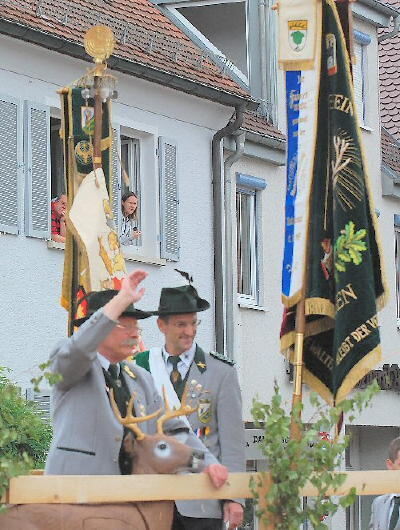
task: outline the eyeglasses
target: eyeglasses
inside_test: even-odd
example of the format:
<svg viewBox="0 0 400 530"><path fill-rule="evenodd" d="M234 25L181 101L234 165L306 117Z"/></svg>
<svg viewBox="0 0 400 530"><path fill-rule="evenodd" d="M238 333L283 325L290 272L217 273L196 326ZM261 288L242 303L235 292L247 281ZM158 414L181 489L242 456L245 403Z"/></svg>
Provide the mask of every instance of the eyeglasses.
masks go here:
<svg viewBox="0 0 400 530"><path fill-rule="evenodd" d="M186 328L187 327L197 328L201 323L201 320L197 320L196 322L177 322L172 324L174 327L181 330Z"/></svg>
<svg viewBox="0 0 400 530"><path fill-rule="evenodd" d="M142 332L142 328L141 328L137 326L128 326L121 324L118 320L116 327L128 333L136 332L140 334Z"/></svg>

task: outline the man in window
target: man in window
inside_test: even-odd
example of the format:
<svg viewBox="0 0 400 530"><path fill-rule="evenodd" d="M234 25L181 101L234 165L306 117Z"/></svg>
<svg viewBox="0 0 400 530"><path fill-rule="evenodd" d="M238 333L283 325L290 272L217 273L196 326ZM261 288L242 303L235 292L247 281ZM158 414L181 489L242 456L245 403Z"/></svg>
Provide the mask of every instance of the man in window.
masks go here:
<svg viewBox="0 0 400 530"><path fill-rule="evenodd" d="M54 198L51 202L51 239L57 242L65 243L66 235L66 230L65 217L67 205L67 197L64 193Z"/></svg>
<svg viewBox="0 0 400 530"><path fill-rule="evenodd" d="M400 511L400 493L396 493L394 494L387 494L376 497L372 504L371 517L369 526L369 530L396 530L400 529L400 519L399 515ZM386 461L386 466L388 470L400 470L400 437L396 437L389 445L388 452L388 458Z"/></svg>
<svg viewBox="0 0 400 530"><path fill-rule="evenodd" d="M195 433L218 460L232 472L245 472L245 453L244 428L242 418L241 394L236 371L229 359L215 352L205 353L194 341L199 321L196 314L209 308L209 303L199 297L195 288L190 284L179 287L162 289L158 311L152 313L159 316L158 327L165 337L165 342L163 348L152 348L148 351L140 353L135 357L136 363L151 372L159 392L166 389L171 406L179 408L182 395L187 381L192 385L196 381L202 385L203 391L198 411L186 419ZM221 501L212 500L188 501L176 501L173 530L220 530L222 517L227 524L227 528L233 529L240 525L243 519L243 499Z"/></svg>

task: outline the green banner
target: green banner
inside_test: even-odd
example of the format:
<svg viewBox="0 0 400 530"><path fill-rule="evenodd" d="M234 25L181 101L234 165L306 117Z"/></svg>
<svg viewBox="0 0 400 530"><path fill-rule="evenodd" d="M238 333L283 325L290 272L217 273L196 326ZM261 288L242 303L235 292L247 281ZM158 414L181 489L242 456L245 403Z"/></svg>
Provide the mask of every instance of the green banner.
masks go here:
<svg viewBox="0 0 400 530"><path fill-rule="evenodd" d="M331 403L344 399L358 381L380 361L381 355L377 310L384 303L384 284L376 231L376 216L372 206L366 166L361 144L361 135L356 112L349 61L343 32L334 1L323 0L323 18L320 89L318 103L318 125L310 205L306 290L306 328L304 344L304 381ZM282 344L291 345L294 326L294 308L287 313L283 328Z"/></svg>

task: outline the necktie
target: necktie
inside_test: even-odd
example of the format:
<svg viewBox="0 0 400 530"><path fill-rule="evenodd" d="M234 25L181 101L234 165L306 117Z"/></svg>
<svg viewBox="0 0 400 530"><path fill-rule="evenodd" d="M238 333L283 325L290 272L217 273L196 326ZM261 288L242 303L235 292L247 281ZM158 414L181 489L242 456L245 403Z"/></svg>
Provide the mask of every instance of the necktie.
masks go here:
<svg viewBox="0 0 400 530"><path fill-rule="evenodd" d="M116 380L118 379L119 371L118 365L114 364L110 364L108 370L109 373L114 380Z"/></svg>
<svg viewBox="0 0 400 530"><path fill-rule="evenodd" d="M109 387L113 389L115 401L122 416L125 416L127 412L127 407L130 397L130 393L125 381L121 376L120 371L120 366L117 364L110 364L108 370L103 370L106 382ZM125 452L124 444L122 442L119 454L119 465L122 476L131 474L132 466L132 457ZM125 426L124 429L123 439L129 431Z"/></svg>
<svg viewBox="0 0 400 530"><path fill-rule="evenodd" d="M396 527L397 523L399 519L400 498L400 497L394 497L393 500L393 509L390 521L389 530L394 530Z"/></svg>
<svg viewBox="0 0 400 530"><path fill-rule="evenodd" d="M109 387L113 388L114 394L114 398L120 412L122 416L126 416L127 407L127 403L130 397L129 391L122 382L121 378L119 377L120 371L120 367L116 364L110 364L108 370L104 370L105 379Z"/></svg>
<svg viewBox="0 0 400 530"><path fill-rule="evenodd" d="M169 356L168 360L172 366L174 368L173 369L170 375L170 379L173 385L175 390L176 390L177 386L182 382L182 378L180 373L177 367L180 360L179 356Z"/></svg>

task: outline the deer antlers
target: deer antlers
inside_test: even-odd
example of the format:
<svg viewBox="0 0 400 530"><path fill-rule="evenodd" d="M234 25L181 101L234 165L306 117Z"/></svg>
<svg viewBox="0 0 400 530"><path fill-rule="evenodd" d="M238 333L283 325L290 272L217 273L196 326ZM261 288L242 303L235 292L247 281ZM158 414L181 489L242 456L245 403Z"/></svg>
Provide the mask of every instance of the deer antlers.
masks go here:
<svg viewBox="0 0 400 530"><path fill-rule="evenodd" d="M161 409L159 409L153 413L148 415L142 416L137 417L133 415L133 402L136 395L135 393L132 394L127 407L127 413L124 419L121 415L117 405L114 398L114 393L113 389L110 389L110 402L115 415L120 423L130 429L134 432L138 440L141 440L145 438L145 434L142 431L137 424L147 421L156 417L161 413Z"/></svg>
<svg viewBox="0 0 400 530"><path fill-rule="evenodd" d="M195 381L186 387L182 397L180 409L171 409L165 388L163 385L163 396L165 407L164 414L157 419L157 430L158 434L163 434L163 425L166 421L175 417L183 416L187 416L196 411L198 407L198 401L203 387ZM115 415L120 423L134 432L138 440L144 439L145 435L138 425L138 424L154 418L160 415L162 409L159 409L153 413L148 415L138 416L133 416L133 402L136 396L135 392L132 394L128 404L126 416L122 417L114 398L114 391L110 388L110 402ZM190 393L190 401L196 405L191 407L187 401Z"/></svg>
<svg viewBox="0 0 400 530"><path fill-rule="evenodd" d="M182 416L187 416L196 411L199 406L191 407L187 404L187 400L189 391L189 386L186 387L181 400L181 407L178 409L171 409L167 395L165 387L163 385L163 396L165 407L165 411L163 415L157 420L157 432L162 435L163 431L163 426L164 422L172 418Z"/></svg>

